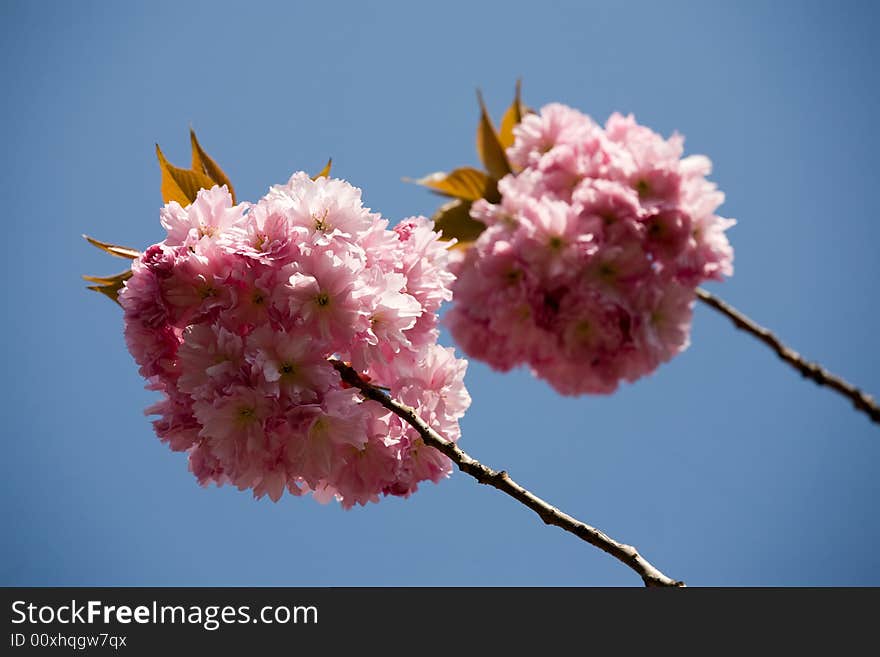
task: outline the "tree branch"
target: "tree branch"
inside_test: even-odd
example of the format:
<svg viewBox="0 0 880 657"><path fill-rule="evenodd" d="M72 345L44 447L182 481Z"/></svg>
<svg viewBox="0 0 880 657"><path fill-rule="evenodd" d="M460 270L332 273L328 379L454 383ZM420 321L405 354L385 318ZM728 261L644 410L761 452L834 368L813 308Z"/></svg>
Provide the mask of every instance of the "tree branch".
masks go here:
<svg viewBox="0 0 880 657"><path fill-rule="evenodd" d="M336 359L330 361L345 383L360 390L363 396L378 403L401 418L416 430L426 444L440 451L451 459L460 470L475 478L479 483L489 485L512 497L536 513L547 525L554 525L576 536L616 558L640 575L646 586L683 587L685 583L669 578L640 555L634 547L617 542L601 531L566 514L513 481L506 471L495 471L469 456L454 443L445 439L420 418L413 409L392 399L374 386L364 381L352 367Z"/></svg>
<svg viewBox="0 0 880 657"><path fill-rule="evenodd" d="M803 377L810 379L821 386L827 386L850 400L856 409L862 411L874 422L880 424L880 408L872 397L843 379L830 373L815 362L808 361L786 345L772 332L756 323L736 309L707 291L697 288L697 297L703 302L729 318L736 327L751 334L773 349L780 358L801 373Z"/></svg>

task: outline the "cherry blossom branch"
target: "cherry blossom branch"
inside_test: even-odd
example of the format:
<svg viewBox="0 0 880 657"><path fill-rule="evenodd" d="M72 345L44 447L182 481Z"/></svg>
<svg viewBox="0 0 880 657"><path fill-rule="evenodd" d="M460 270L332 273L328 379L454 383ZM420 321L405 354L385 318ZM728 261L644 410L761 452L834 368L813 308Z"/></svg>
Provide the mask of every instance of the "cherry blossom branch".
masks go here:
<svg viewBox="0 0 880 657"><path fill-rule="evenodd" d="M330 361L345 383L359 390L363 396L378 403L401 418L417 431L425 443L446 455L465 473L475 478L479 483L489 485L512 497L539 515L546 524L559 527L611 555L639 574L646 586L671 587L684 587L684 582L671 579L646 560L634 547L616 541L601 531L566 514L521 486L512 479L506 471L496 471L484 465L464 452L453 442L446 440L417 415L415 410L394 400L371 384L365 382L352 367L336 359Z"/></svg>
<svg viewBox="0 0 880 657"><path fill-rule="evenodd" d="M706 304L729 318L736 327L751 334L773 349L780 358L801 373L803 377L810 379L821 386L827 386L850 400L856 409L862 411L874 422L880 424L880 407L871 396L839 377L832 374L814 362L808 361L786 345L772 332L756 323L736 309L707 291L697 288L697 297Z"/></svg>

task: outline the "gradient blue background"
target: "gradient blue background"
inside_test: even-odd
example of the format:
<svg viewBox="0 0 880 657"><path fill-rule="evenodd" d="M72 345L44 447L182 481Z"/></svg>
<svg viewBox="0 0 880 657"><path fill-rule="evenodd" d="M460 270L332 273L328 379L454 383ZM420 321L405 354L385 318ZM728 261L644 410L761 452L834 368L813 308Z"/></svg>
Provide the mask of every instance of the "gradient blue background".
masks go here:
<svg viewBox="0 0 880 657"><path fill-rule="evenodd" d="M277 505L231 488L200 488L187 470L186 459L158 442L141 410L152 402L123 343L119 308L84 288L80 273L111 274L125 265L87 246L80 233L141 248L162 238L156 140L173 162L187 164L190 123L233 180L240 197L253 200L298 168L316 172L332 154L335 174L364 189L365 204L393 219L434 210L439 199L400 179L476 161L473 143L478 85L497 117L509 102L518 75L530 106L562 100L602 120L613 110L628 112L664 134L684 132L688 153L707 153L715 163L713 178L728 195L723 212L740 220L729 234L737 251L735 277L710 288L775 330L799 351L879 394L877 292L880 227L876 214L878 176L878 10L870 3L528 3L4 2L0 6L2 89L0 189L4 208L2 432L0 486L0 585L640 585L638 577L614 559L554 528L548 528L519 504L459 473L404 500L392 499L351 511L285 496ZM880 585L879 429L835 394L804 381L762 346L707 308L696 308L691 348L651 376L607 398L562 398L523 371L503 376L472 360L466 380L474 402L464 421L462 447L576 516L637 547L666 573L695 585Z"/></svg>

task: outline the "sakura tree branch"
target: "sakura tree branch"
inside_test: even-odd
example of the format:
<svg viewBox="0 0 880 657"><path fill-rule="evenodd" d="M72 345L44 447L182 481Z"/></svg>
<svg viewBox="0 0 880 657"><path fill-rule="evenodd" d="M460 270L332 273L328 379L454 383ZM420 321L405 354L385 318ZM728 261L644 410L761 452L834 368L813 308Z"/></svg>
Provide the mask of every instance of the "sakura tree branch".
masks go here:
<svg viewBox="0 0 880 657"><path fill-rule="evenodd" d="M816 363L808 361L786 345L771 331L759 325L736 309L717 297L702 289L697 289L697 297L706 304L729 318L736 327L751 334L773 349L780 358L801 373L803 377L810 379L821 386L827 386L850 400L856 409L862 411L874 422L880 424L880 407L872 397L840 377L833 375Z"/></svg>
<svg viewBox="0 0 880 657"><path fill-rule="evenodd" d="M639 574L646 586L671 587L684 587L684 582L674 580L664 574L649 562L633 547L616 541L601 531L566 514L521 486L512 479L506 471L496 471L484 465L464 452L453 442L446 440L417 415L413 409L394 400L374 386L364 381L352 367L336 359L330 361L345 383L359 390L363 396L378 403L401 418L416 430L426 444L438 450L450 458L460 470L473 477L480 483L489 485L512 497L536 513L547 525L555 525L613 556Z"/></svg>

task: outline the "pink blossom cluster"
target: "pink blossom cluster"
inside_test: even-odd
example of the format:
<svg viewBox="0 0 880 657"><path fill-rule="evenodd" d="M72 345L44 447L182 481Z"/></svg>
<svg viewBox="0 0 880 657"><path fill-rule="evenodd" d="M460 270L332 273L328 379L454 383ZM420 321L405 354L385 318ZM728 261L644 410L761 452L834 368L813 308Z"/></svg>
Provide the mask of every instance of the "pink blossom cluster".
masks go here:
<svg viewBox="0 0 880 657"><path fill-rule="evenodd" d="M409 406L450 441L460 438L459 421L471 400L462 382L467 362L456 358L452 349L438 346L437 310L451 295L452 276L447 266L447 248L424 217L407 219L390 231L387 221L362 206L360 190L343 181L296 174L284 185L274 186L258 203L234 205L225 186L202 191L187 208L171 201L160 213L167 239L148 248L132 265L133 274L118 297L124 310L126 342L149 386L162 393L162 400L146 411L161 417L154 421L155 433L175 451L188 451L190 469L201 483L231 484L277 501L286 489L295 496L310 492L321 501L337 498L345 508L378 500L380 495L409 496L423 480L438 481L452 471L448 458L425 445L414 430L374 401L366 401L344 384L327 358L350 362L363 376Z"/></svg>
<svg viewBox="0 0 880 657"><path fill-rule="evenodd" d="M701 282L731 275L733 252L724 231L736 222L714 214L725 197L707 178L712 165L705 156L682 157L683 139L677 134L666 140L629 116L612 115L603 128L586 115L561 104L548 104L537 114L528 114L515 130L515 142L507 151L515 172L499 181L500 203L475 202L472 215L489 226L456 265L455 304L446 317L453 336L466 353L504 371L524 363L562 394L612 393L622 380L631 382L647 374L688 346L695 289Z"/></svg>

